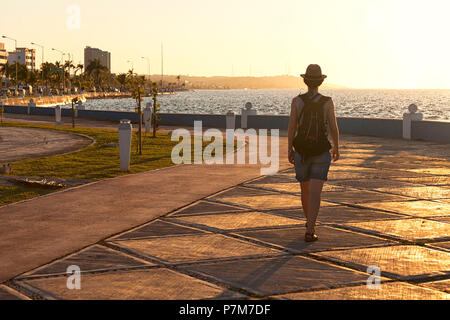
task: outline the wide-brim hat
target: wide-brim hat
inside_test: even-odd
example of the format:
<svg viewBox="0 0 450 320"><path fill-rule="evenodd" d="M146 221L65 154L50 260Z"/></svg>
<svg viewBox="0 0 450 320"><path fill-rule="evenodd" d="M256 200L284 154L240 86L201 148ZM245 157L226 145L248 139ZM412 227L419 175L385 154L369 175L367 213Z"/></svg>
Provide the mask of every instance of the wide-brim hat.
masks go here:
<svg viewBox="0 0 450 320"><path fill-rule="evenodd" d="M322 74L322 71L320 66L316 64L312 64L308 66L305 74L301 74L301 77L307 80L323 80L328 77L327 76Z"/></svg>

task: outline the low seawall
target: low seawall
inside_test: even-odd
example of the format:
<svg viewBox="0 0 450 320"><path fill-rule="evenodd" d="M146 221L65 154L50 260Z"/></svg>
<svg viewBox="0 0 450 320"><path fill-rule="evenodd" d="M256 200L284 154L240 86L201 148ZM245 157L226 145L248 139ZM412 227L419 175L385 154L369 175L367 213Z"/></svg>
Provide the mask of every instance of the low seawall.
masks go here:
<svg viewBox="0 0 450 320"><path fill-rule="evenodd" d="M391 119L359 118L354 118L338 117L337 121L341 133L391 138L402 138L403 120ZM159 115L161 125L171 126L190 127L194 125L194 121L201 121L204 128L226 128L226 116L213 114L184 114L162 113ZM411 130L411 135L412 139L437 142L450 143L450 122L428 121L412 121ZM253 115L248 117L248 128L261 129L274 129L287 130L289 122L289 116L285 115ZM127 119L134 123L138 123L138 114L134 112L120 111L78 110L78 117L95 120L114 121L119 121L122 119ZM51 116L55 114L54 108L44 107L31 107L30 114ZM9 113L13 113L26 114L28 108L25 106L4 106L4 112ZM62 116L71 116L72 112L70 108L62 108ZM241 115L236 115L235 123L237 128L240 128L241 122Z"/></svg>
<svg viewBox="0 0 450 320"><path fill-rule="evenodd" d="M34 102L37 106L51 106L55 105L62 104L62 105L71 103L72 99L76 97L83 101L87 99L94 99L117 98L128 98L132 96L128 93L110 92L89 92L80 94L66 95L44 96L38 97L30 96L21 98L19 97L11 97L4 99L0 98L0 100L4 105L13 106L27 106L30 102L31 98Z"/></svg>

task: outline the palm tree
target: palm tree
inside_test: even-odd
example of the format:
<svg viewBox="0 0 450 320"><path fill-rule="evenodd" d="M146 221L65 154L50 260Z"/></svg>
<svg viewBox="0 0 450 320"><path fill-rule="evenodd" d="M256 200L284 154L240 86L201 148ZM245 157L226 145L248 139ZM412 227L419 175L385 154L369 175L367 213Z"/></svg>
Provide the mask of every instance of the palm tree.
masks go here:
<svg viewBox="0 0 450 320"><path fill-rule="evenodd" d="M1 64L0 67L0 78L1 80L4 76L6 77L7 64Z"/></svg>
<svg viewBox="0 0 450 320"><path fill-rule="evenodd" d="M54 71L56 67L56 65L52 63L46 62L41 65L41 71L43 75L43 86L44 84L47 89L50 83L51 86L57 76L54 75Z"/></svg>
<svg viewBox="0 0 450 320"><path fill-rule="evenodd" d="M32 71L28 71L26 82L34 88L38 82L40 77L39 71L37 70L30 70Z"/></svg>
<svg viewBox="0 0 450 320"><path fill-rule="evenodd" d="M81 77L80 75L77 79L77 72L81 71L81 74L84 67L84 65L80 64L79 64L75 67L74 74L74 82L75 80L78 84L78 87L81 88Z"/></svg>
<svg viewBox="0 0 450 320"><path fill-rule="evenodd" d="M177 80L177 89L179 90L180 89L180 85L181 77L179 74L176 78Z"/></svg>
<svg viewBox="0 0 450 320"><path fill-rule="evenodd" d="M55 66L55 69L61 70L56 73L55 74L54 78L57 82L58 83L62 84L64 89L63 78L63 72L65 72L64 67L64 65L58 61L57 61L54 66Z"/></svg>
<svg viewBox="0 0 450 320"><path fill-rule="evenodd" d="M70 72L71 68L75 68L74 64L73 66L73 61L69 60L66 60L63 67L64 69L64 73L66 68L68 69L68 73L65 73L66 77L65 76L66 81L69 81L69 92L71 92L71 83Z"/></svg>
<svg viewBox="0 0 450 320"><path fill-rule="evenodd" d="M87 66L85 70L88 75L90 76L94 76L95 81L96 79L96 84L100 89L100 76L102 72L108 71L108 68L102 65L99 59L95 59L91 61L90 62L88 66Z"/></svg>
<svg viewBox="0 0 450 320"><path fill-rule="evenodd" d="M128 78L126 73L121 73L116 77L116 81L120 86L120 91L122 91L125 87L127 83Z"/></svg>

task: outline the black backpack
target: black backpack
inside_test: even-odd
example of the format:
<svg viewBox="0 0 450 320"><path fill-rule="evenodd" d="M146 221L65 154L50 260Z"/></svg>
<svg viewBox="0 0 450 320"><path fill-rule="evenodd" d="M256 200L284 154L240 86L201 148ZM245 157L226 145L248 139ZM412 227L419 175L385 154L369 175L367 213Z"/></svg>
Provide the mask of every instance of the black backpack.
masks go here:
<svg viewBox="0 0 450 320"><path fill-rule="evenodd" d="M314 101L317 96L310 97L306 94L300 95L300 96L304 103L302 110L299 116L301 123L297 131L297 134L293 142L294 147L296 152L304 156L317 156L331 149L331 145L328 139L325 121L324 106L329 98L322 95L318 101Z"/></svg>

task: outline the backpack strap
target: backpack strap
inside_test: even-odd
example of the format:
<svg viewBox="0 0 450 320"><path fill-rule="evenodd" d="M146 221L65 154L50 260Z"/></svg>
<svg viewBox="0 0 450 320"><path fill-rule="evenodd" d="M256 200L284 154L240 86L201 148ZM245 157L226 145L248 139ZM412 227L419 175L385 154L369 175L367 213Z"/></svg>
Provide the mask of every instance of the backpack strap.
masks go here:
<svg viewBox="0 0 450 320"><path fill-rule="evenodd" d="M306 93L304 94L299 94L297 97L297 110L299 115L298 118L298 124L300 125L302 124L304 108L307 102L311 101L311 97L310 99ZM327 136L328 136L329 132L330 132L328 120L327 109L327 103L330 98L319 93L312 97L312 100L315 100L315 102L319 102L320 100L324 100L323 106L324 122L325 127ZM303 105L300 105L300 98L303 102Z"/></svg>
<svg viewBox="0 0 450 320"><path fill-rule="evenodd" d="M303 117L303 113L306 105L310 103L312 101L316 102L316 103L322 99L323 99L324 96L319 93L318 93L312 97L308 97L310 96L306 93L304 94L302 94L298 95L297 100L297 110L299 115L298 118L298 124L301 125L302 123ZM303 102L303 104L301 107L300 102L300 98Z"/></svg>

